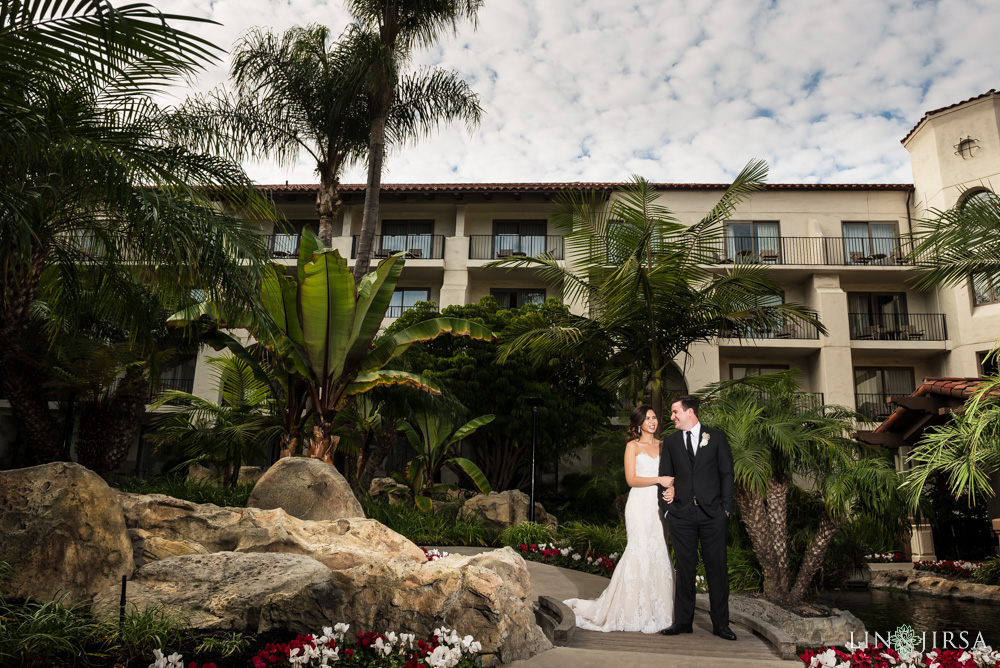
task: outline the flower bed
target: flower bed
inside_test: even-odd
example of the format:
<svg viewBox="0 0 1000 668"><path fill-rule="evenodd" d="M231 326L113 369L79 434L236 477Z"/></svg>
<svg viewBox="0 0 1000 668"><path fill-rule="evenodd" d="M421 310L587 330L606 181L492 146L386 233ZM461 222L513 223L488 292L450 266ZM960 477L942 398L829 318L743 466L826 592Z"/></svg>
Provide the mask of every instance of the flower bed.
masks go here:
<svg viewBox="0 0 1000 668"><path fill-rule="evenodd" d="M946 560L944 561L924 561L914 562L914 569L955 576L970 578L974 576L975 571L979 569L979 564L958 560Z"/></svg>
<svg viewBox="0 0 1000 668"><path fill-rule="evenodd" d="M550 544L542 543L538 544L522 544L517 547L523 558L552 565L605 576L609 577L613 574L619 555L613 552L610 556L596 555L593 551L583 554L568 546L560 547Z"/></svg>
<svg viewBox="0 0 1000 668"><path fill-rule="evenodd" d="M483 647L471 636L459 637L456 631L442 627L434 630L432 638L425 640L416 638L414 634L358 632L353 640L347 639L348 624L337 624L333 627L324 627L322 635L300 635L286 643L270 643L251 658L250 663L254 668L310 666L352 665L367 668L477 668L482 664L478 655ZM179 654L164 655L161 650L154 650L155 661L148 668L213 668L214 664L185 663Z"/></svg>
<svg viewBox="0 0 1000 668"><path fill-rule="evenodd" d="M892 553L872 554L865 556L867 563L904 563L908 562L906 556L901 552L896 552Z"/></svg>
<svg viewBox="0 0 1000 668"><path fill-rule="evenodd" d="M876 646L862 646L849 653L833 648L822 648L818 651L808 650L798 657L810 668L986 668L1000 668L1000 652L994 651L988 646L967 649L932 650L926 653L918 651L905 652L901 654L880 644Z"/></svg>

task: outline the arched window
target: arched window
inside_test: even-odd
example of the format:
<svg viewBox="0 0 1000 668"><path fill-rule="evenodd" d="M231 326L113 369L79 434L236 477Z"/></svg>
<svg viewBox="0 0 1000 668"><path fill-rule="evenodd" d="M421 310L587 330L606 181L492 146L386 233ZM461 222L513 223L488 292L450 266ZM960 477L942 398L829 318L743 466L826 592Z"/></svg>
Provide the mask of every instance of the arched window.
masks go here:
<svg viewBox="0 0 1000 668"><path fill-rule="evenodd" d="M973 209L991 204L998 204L998 198L996 194L989 190L984 188L973 189L966 191L961 198L958 207L963 210L969 208Z"/></svg>

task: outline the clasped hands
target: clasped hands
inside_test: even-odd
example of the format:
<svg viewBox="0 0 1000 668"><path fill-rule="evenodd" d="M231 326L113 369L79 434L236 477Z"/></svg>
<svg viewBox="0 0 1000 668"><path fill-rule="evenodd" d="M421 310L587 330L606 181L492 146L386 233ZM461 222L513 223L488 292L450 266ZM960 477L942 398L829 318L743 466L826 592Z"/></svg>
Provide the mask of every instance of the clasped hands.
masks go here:
<svg viewBox="0 0 1000 668"><path fill-rule="evenodd" d="M674 486L673 488L674 477L670 476L662 476L658 478L658 485L664 488L662 495L663 500L668 503L672 503L674 496Z"/></svg>

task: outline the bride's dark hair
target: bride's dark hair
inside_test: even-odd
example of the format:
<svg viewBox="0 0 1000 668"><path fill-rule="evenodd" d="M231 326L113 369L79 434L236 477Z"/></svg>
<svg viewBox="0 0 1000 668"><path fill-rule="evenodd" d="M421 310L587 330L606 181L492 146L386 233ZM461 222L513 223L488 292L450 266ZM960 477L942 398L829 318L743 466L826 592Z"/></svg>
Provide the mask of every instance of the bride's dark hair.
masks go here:
<svg viewBox="0 0 1000 668"><path fill-rule="evenodd" d="M630 415L629 422L629 426L627 434L627 441L638 440L641 434L641 428L647 414L653 407L645 403L634 408Z"/></svg>

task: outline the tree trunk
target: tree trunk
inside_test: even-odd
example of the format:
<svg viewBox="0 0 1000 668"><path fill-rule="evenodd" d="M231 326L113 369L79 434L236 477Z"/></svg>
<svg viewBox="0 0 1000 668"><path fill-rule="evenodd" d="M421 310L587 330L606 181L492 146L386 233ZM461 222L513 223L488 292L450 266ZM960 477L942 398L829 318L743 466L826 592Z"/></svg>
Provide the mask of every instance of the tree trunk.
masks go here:
<svg viewBox="0 0 1000 668"><path fill-rule="evenodd" d="M772 479L768 486L765 500L770 527L767 538L771 545L771 553L774 560L774 569L778 576L777 587L787 595L790 585L787 526L787 509L788 487L787 481Z"/></svg>
<svg viewBox="0 0 1000 668"><path fill-rule="evenodd" d="M281 437L280 444L279 458L293 457L298 453L300 446L300 440L298 435L287 432L284 432Z"/></svg>
<svg viewBox="0 0 1000 668"><path fill-rule="evenodd" d="M141 432L142 420L149 395L149 382L143 371L131 371L121 378L113 395L107 400L86 402L82 409L75 447L78 461L97 473L103 475L118 468L136 443Z"/></svg>
<svg viewBox="0 0 1000 668"><path fill-rule="evenodd" d="M797 603L804 597L816 574L822 565L829 547L833 539L840 529L841 523L834 520L824 513L811 543L805 554L797 576L795 584L790 593L791 601Z"/></svg>
<svg viewBox="0 0 1000 668"><path fill-rule="evenodd" d="M321 176L321 181L316 201L316 209L319 220L318 238L324 248L331 248L334 235L334 228L340 204L339 193L339 180L336 173L330 174L324 172Z"/></svg>
<svg viewBox="0 0 1000 668"><path fill-rule="evenodd" d="M333 465L333 458L340 438L332 434L334 412L324 413L317 412L314 417L312 432L312 437L307 453L307 457L319 459Z"/></svg>
<svg viewBox="0 0 1000 668"><path fill-rule="evenodd" d="M376 228L379 216L379 199L382 169L384 158L386 113L373 116L370 133L369 164L362 227L357 249L357 255L353 272L356 282L369 271ZM387 113L389 105L384 107Z"/></svg>
<svg viewBox="0 0 1000 668"><path fill-rule="evenodd" d="M376 472L392 451L398 440L398 432L393 421L388 421L366 444L367 454L362 458L359 452L359 464L357 468L357 477L356 482L359 489L362 493L367 493Z"/></svg>
<svg viewBox="0 0 1000 668"><path fill-rule="evenodd" d="M10 355L4 359L2 379L5 397L9 401L14 418L21 436L38 464L48 463L65 460L62 439L62 432L49 406L48 398L49 390L42 385L43 376L33 366L15 359Z"/></svg>
<svg viewBox="0 0 1000 668"><path fill-rule="evenodd" d="M783 576L778 572L774 541L770 540L771 524L764 498L742 487L736 487L735 499L755 552L764 574L764 594L769 601L783 600L787 594L787 585L783 590L780 585L781 580L787 581L787 573Z"/></svg>

